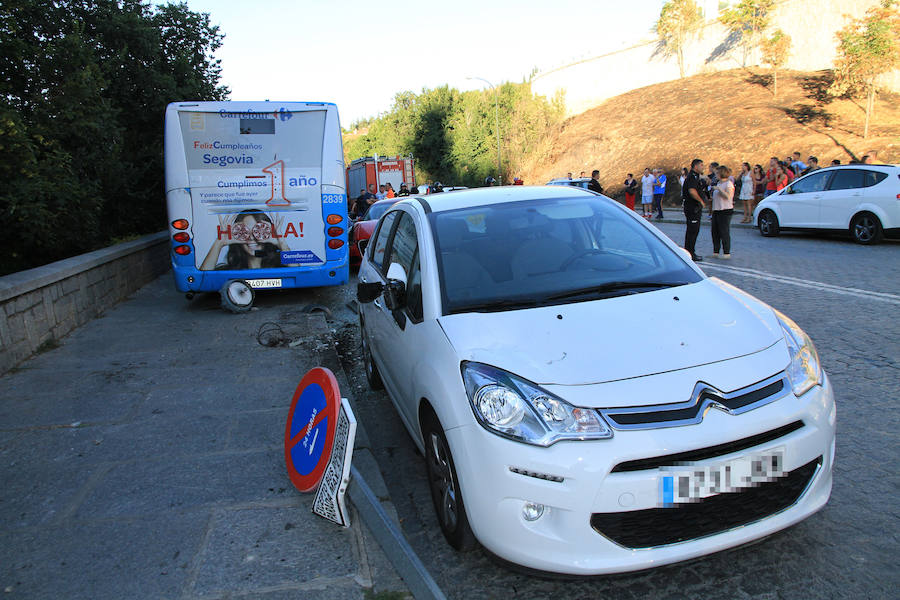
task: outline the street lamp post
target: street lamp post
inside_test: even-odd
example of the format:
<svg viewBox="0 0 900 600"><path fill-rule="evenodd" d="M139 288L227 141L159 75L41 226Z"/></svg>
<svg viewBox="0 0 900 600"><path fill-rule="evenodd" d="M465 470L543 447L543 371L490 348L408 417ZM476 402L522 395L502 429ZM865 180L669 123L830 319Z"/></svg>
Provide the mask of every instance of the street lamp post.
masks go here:
<svg viewBox="0 0 900 600"><path fill-rule="evenodd" d="M497 138L498 168L498 185L502 185L502 174L500 136L499 119L498 96L498 90L491 82L483 78L477 77L468 77L469 80L479 80L485 82L491 87L495 95L495 125Z"/></svg>

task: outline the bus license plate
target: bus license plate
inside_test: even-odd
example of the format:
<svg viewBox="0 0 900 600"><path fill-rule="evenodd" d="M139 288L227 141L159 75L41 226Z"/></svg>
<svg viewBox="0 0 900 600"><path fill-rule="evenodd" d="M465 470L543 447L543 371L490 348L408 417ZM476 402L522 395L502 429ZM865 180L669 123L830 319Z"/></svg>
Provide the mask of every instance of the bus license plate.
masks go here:
<svg viewBox="0 0 900 600"><path fill-rule="evenodd" d="M786 474L784 470L784 446L773 449L706 466L688 467L664 467L660 479L660 506L670 506L678 504L696 502L704 498L722 493L734 492L782 477Z"/></svg>
<svg viewBox="0 0 900 600"><path fill-rule="evenodd" d="M251 279L247 280L248 284L254 289L273 288L282 288L282 279L278 278L274 278L272 279Z"/></svg>

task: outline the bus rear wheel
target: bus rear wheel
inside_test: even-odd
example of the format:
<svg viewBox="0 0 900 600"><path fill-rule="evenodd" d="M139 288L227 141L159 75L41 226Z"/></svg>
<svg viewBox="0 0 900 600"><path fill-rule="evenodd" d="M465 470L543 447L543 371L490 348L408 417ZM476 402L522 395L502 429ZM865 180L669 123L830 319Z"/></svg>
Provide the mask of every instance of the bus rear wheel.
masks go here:
<svg viewBox="0 0 900 600"><path fill-rule="evenodd" d="M220 290L221 302L224 309L234 313L241 313L249 311L253 304L255 297L255 292L246 280L233 279L226 282Z"/></svg>

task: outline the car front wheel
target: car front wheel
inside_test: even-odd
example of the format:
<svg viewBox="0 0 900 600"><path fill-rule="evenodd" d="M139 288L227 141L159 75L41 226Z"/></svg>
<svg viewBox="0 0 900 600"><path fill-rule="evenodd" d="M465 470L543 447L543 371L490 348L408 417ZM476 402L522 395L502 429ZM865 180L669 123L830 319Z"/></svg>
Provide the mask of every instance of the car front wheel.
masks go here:
<svg viewBox="0 0 900 600"><path fill-rule="evenodd" d="M452 456L442 428L435 414L429 410L423 416L422 432L424 441L427 474L433 502L441 529L449 544L457 550L466 551L474 549L477 543L468 521Z"/></svg>
<svg viewBox="0 0 900 600"><path fill-rule="evenodd" d="M853 218L850 228L850 232L855 242L865 245L875 244L880 242L883 236L883 229L879 220L876 216L870 213L860 213Z"/></svg>
<svg viewBox="0 0 900 600"><path fill-rule="evenodd" d="M765 237L774 237L779 235L780 230L777 216L770 210L765 210L758 216L758 224L760 233Z"/></svg>
<svg viewBox="0 0 900 600"><path fill-rule="evenodd" d="M360 318L360 328L361 346L364 368L367 381L371 389L376 390L383 389L383 382L373 359L367 335L362 318Z"/></svg>

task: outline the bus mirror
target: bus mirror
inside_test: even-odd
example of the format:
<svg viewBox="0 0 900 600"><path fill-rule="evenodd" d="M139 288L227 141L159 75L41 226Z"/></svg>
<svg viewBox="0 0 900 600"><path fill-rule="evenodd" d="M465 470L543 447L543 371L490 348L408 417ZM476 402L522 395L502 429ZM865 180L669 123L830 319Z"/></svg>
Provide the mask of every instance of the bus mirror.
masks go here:
<svg viewBox="0 0 900 600"><path fill-rule="evenodd" d="M384 287L381 283L376 282L374 283L357 283L357 299L359 303L366 304L372 302L382 294Z"/></svg>

